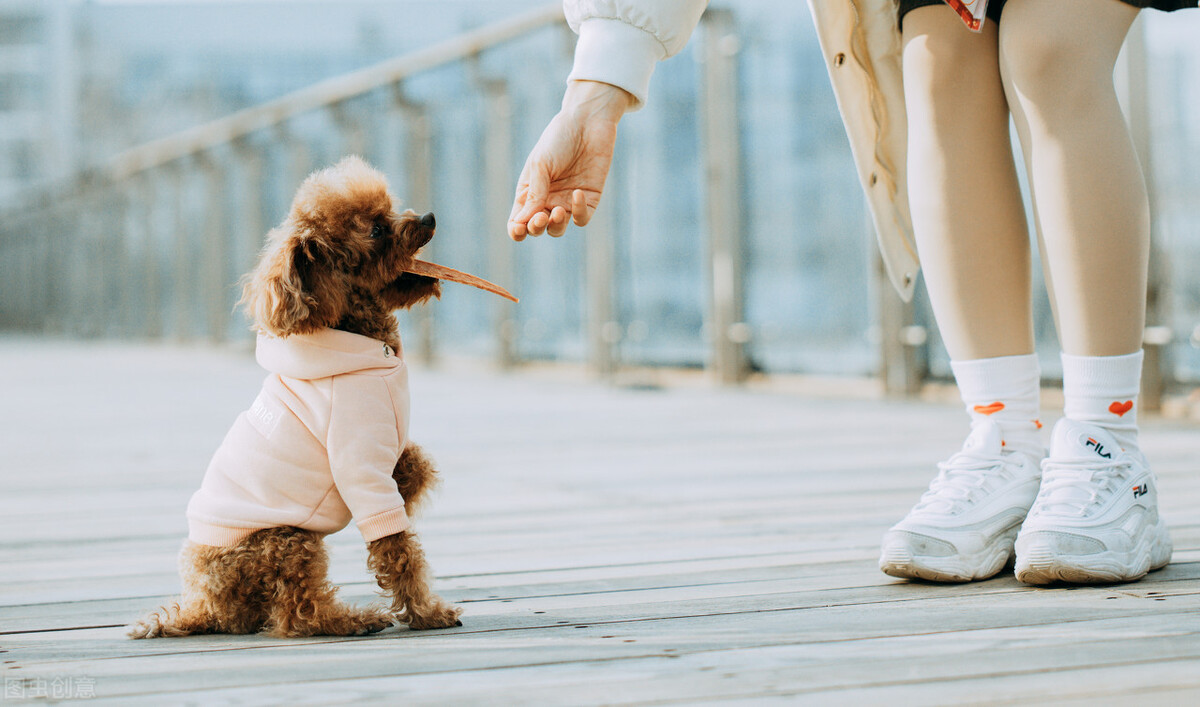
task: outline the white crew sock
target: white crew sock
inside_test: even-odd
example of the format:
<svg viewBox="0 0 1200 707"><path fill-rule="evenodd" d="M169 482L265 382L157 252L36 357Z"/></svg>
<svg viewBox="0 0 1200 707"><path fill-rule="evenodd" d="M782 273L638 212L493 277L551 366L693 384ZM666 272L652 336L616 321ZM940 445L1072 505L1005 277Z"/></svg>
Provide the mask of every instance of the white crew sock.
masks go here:
<svg viewBox="0 0 1200 707"><path fill-rule="evenodd" d="M1000 426L1006 450L1028 454L1035 460L1040 460L1046 455L1039 431L1042 425L1039 419L1040 387L1040 368L1036 354L1029 354L962 361L951 361L951 367L973 426L990 419Z"/></svg>
<svg viewBox="0 0 1200 707"><path fill-rule="evenodd" d="M1065 404L1064 415L1070 419L1100 426L1111 432L1124 449L1134 451L1138 448L1137 402L1139 392L1143 359L1143 350L1132 354L1117 356L1078 356L1062 353Z"/></svg>

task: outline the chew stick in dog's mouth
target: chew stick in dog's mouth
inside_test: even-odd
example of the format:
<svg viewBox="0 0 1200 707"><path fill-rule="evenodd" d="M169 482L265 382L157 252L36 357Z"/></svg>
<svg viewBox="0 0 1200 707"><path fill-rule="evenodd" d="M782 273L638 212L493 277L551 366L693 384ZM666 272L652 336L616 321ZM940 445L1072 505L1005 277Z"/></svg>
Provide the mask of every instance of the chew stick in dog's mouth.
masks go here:
<svg viewBox="0 0 1200 707"><path fill-rule="evenodd" d="M429 262L414 259L411 266L405 271L410 273L473 286L500 296L515 302L520 301L504 288L491 282L455 269Z"/></svg>

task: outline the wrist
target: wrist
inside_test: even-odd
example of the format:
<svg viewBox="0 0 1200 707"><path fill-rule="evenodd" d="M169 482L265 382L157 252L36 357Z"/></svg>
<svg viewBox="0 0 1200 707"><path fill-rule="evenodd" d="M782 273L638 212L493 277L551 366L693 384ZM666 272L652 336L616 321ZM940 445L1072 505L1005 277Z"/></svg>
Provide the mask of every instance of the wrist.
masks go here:
<svg viewBox="0 0 1200 707"><path fill-rule="evenodd" d="M628 92L611 84L588 80L570 80L562 102L562 112L585 115L608 120L615 123L636 103L636 99Z"/></svg>

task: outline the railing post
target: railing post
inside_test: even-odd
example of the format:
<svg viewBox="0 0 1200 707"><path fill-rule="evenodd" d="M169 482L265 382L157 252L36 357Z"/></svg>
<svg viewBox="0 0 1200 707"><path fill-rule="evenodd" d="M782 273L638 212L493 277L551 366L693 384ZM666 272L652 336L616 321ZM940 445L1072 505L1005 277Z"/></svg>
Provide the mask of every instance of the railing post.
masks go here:
<svg viewBox="0 0 1200 707"><path fill-rule="evenodd" d="M588 362L591 369L602 378L611 379L616 373L619 366L619 343L622 337L622 328L616 316L614 299L615 263L614 194L614 176L611 172L607 186L608 202L597 209L588 225L584 238L585 256L586 328L588 344Z"/></svg>
<svg viewBox="0 0 1200 707"><path fill-rule="evenodd" d="M136 200L142 204L142 213L141 224L144 236L141 268L143 274L141 300L143 309L141 318L142 326L141 334L151 339L161 337L163 326L161 310L162 304L161 289L163 285L161 274L160 245L155 219L158 193L155 188L156 179L152 170L136 177L134 192Z"/></svg>
<svg viewBox="0 0 1200 707"><path fill-rule="evenodd" d="M236 240L233 248L234 276L239 279L252 268L265 241L266 227L264 221L262 190L264 185L261 150L246 139L240 139L233 143L234 153L241 170L242 187L239 191L239 204L237 224L233 228ZM252 336L248 327L240 327L237 339L248 339ZM240 298L241 292L235 288L233 295L235 302Z"/></svg>
<svg viewBox="0 0 1200 707"><path fill-rule="evenodd" d="M133 211L127 188L123 188L116 183L105 186L106 202L108 211L108 232L103 234L105 251L111 253L112 266L106 286L111 296L105 299L106 309L112 314L104 335L110 335L115 332L122 336L129 336L134 330L137 315L134 311L138 278L134 274L133 257L134 247L130 225L130 215Z"/></svg>
<svg viewBox="0 0 1200 707"><path fill-rule="evenodd" d="M32 239L35 234L28 221L22 221L19 227L10 230L10 235L15 234L21 236L30 237L28 262L23 289L28 293L27 322L31 331L42 330L49 318L51 302L46 295L50 281L44 280L50 251L47 234L41 234L40 238Z"/></svg>
<svg viewBox="0 0 1200 707"><path fill-rule="evenodd" d="M491 279L507 286L515 281L515 266L512 247L504 235L512 198L512 186L515 182L512 154L511 102L507 82L503 80L476 77L484 93L485 110L484 163L483 171L485 199L484 220L490 264L489 272ZM492 298L497 345L496 360L501 370L513 367L518 361L516 346L518 327L513 304L500 298Z"/></svg>
<svg viewBox="0 0 1200 707"><path fill-rule="evenodd" d="M44 280L44 292L47 303L47 314L44 332L53 334L64 333L67 329L68 304L70 300L69 285L64 282L70 259L62 256L62 244L68 237L67 226L64 222L71 220L63 217L62 213L68 208L69 199L62 205L49 211L49 222L42 225L42 240L46 242L46 246L43 250Z"/></svg>
<svg viewBox="0 0 1200 707"><path fill-rule="evenodd" d="M432 126L427 107L407 99L400 84L394 87L392 94L394 110L400 115L403 122L405 148L402 161L404 177L405 198L416 210L433 208L433 149ZM410 311L410 317L416 326L418 339L415 354L426 366L433 366L437 361L435 302L429 302L422 306ZM434 238L424 249L424 257L435 261L438 239Z"/></svg>
<svg viewBox="0 0 1200 707"><path fill-rule="evenodd" d="M332 105L329 109L331 117L341 133L343 154L357 155L366 158L365 152L366 148L366 138L365 131L361 123L354 115L344 101Z"/></svg>
<svg viewBox="0 0 1200 707"><path fill-rule="evenodd" d="M11 294L0 300L0 317L6 320L21 322L30 320L33 301L31 287L36 280L34 273L34 257L36 240L28 234L20 235L26 230L25 219L17 218L0 224L0 282L5 282L15 285Z"/></svg>
<svg viewBox="0 0 1200 707"><path fill-rule="evenodd" d="M286 123L279 123L275 128L276 138L281 147L287 151L287 157L286 176L287 182L284 186L285 193L290 194L294 192L308 175L312 168L312 158L306 145L302 139L295 135Z"/></svg>
<svg viewBox="0 0 1200 707"><path fill-rule="evenodd" d="M189 181L181 160L169 165L168 171L173 190L172 209L173 244L174 313L175 323L173 337L176 341L186 341L192 338L192 320L193 306L192 297L195 291L193 263L191 259L191 224L188 214L189 209L187 185Z"/></svg>
<svg viewBox="0 0 1200 707"><path fill-rule="evenodd" d="M101 214L105 206L99 192L98 180L89 179L82 200L85 212L93 217L85 219L83 247L78 250L83 259L78 268L76 276L83 278L82 286L76 292L81 296L75 301L74 331L85 337L99 337L103 332L103 322L107 323L110 313L106 311L105 281L112 270L111 253L106 252L102 245L104 225L104 220Z"/></svg>
<svg viewBox="0 0 1200 707"><path fill-rule="evenodd" d="M0 224L0 274L1 282L9 282L16 285L12 294L0 301L0 312L18 322L32 320L32 312L35 301L32 290L33 283L37 281L35 273L35 260L37 240L28 233L25 219L19 218Z"/></svg>
<svg viewBox="0 0 1200 707"><path fill-rule="evenodd" d="M738 383L748 375L747 345L751 330L744 320L743 272L744 268L740 141L739 137L737 56L741 50L732 12L722 9L709 9L704 15L701 137L704 157L704 199L706 210L709 274L709 311L707 316L711 350L710 366L722 383Z"/></svg>
<svg viewBox="0 0 1200 707"><path fill-rule="evenodd" d="M925 327L915 324L915 308L912 302L904 302L895 290L886 274L881 255L872 243L872 277L877 299L880 354L880 374L886 394L894 396L914 396L921 391L926 375L926 349L928 333ZM867 218L867 232L873 234L874 224Z"/></svg>
<svg viewBox="0 0 1200 707"><path fill-rule="evenodd" d="M54 257L59 241L67 237L66 230L59 228L64 219L60 215L60 209L65 209L70 201L65 201L59 207L48 212L46 222L42 223L39 240L44 243L43 252L43 292L46 304L46 314L42 330L45 334L53 334L65 331L66 304L69 300L69 293L65 291L70 285L62 279L68 258Z"/></svg>
<svg viewBox="0 0 1200 707"><path fill-rule="evenodd" d="M225 189L222 170L211 153L201 153L198 157L199 167L204 176L206 205L201 230L203 238L199 251L203 262L197 264L202 278L202 299L205 322L209 340L213 342L222 342L226 339L229 321L229 308L227 269L229 249L227 243Z"/></svg>

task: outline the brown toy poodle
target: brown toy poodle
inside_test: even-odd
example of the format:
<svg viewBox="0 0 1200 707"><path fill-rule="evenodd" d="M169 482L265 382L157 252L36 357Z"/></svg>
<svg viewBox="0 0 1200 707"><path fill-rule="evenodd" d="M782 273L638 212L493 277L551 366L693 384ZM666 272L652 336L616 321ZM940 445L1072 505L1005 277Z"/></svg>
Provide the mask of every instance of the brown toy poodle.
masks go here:
<svg viewBox="0 0 1200 707"><path fill-rule="evenodd" d="M245 279L243 301L259 332L257 359L271 372L253 406L241 415L214 456L201 487L188 506L189 532L179 562L184 591L177 603L159 609L129 627L130 638L181 636L198 633L266 633L273 636L358 635L380 631L398 620L417 630L458 626L460 610L432 593L426 558L408 519L436 481L437 470L420 448L407 440L408 390L394 309L410 307L440 294L440 278L468 283L511 298L506 291L478 278L417 259L417 251L434 236L433 214L396 213L384 176L354 156L309 177L299 189L285 222L271 231L255 269ZM368 564L391 607L356 608L341 602L327 576L328 558L322 536L346 526L353 517L369 546Z"/></svg>

